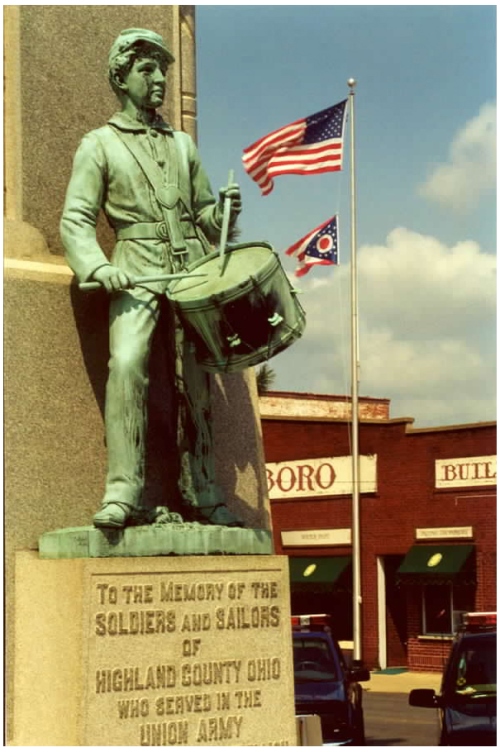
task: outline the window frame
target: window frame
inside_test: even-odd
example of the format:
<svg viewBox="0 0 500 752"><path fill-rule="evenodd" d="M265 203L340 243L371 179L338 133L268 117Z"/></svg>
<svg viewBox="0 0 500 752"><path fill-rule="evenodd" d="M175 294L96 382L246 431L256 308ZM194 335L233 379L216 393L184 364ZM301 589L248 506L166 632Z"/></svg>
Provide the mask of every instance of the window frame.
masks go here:
<svg viewBox="0 0 500 752"><path fill-rule="evenodd" d="M468 611L465 609L455 609L456 593L457 585L451 582L447 583L436 583L430 582L424 584L421 593L421 615L422 635L428 637L450 637L455 634L462 620L462 615ZM447 604L443 601L447 608L449 615L449 620L447 625L452 631L439 630L441 631L431 631L427 629L426 597L427 587L434 587L447 588L448 592L447 596L449 600ZM471 610L473 610L473 604L471 604Z"/></svg>

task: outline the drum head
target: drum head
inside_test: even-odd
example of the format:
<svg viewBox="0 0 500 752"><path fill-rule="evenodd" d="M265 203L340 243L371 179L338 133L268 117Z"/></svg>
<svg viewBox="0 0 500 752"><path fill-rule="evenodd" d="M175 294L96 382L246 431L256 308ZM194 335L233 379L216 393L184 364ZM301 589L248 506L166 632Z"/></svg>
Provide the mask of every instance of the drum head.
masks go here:
<svg viewBox="0 0 500 752"><path fill-rule="evenodd" d="M208 299L215 295L225 295L232 290L246 284L251 277L259 276L268 264L274 262L276 257L272 248L268 243L261 243L237 245L227 249L221 261L219 252L208 255L198 261L190 267L189 273L198 274L206 274L206 277L189 276L170 284L167 293L168 297L182 306L192 301L199 301Z"/></svg>

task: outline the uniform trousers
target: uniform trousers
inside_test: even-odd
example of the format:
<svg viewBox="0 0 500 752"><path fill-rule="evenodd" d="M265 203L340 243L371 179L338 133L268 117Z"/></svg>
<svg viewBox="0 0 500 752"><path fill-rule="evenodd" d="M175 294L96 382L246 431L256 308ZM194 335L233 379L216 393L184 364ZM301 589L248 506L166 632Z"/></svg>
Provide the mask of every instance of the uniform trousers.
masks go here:
<svg viewBox="0 0 500 752"><path fill-rule="evenodd" d="M110 304L109 339L110 354L108 379L106 389L105 418L108 467L103 505L112 502L122 502L134 508L139 508L145 481L147 418L150 350L154 332L159 320L163 295L137 286L132 290L122 291L112 296ZM180 474L178 484L182 502L191 507L207 507L215 504L219 495L215 486L215 475L210 420L210 398L208 376L196 365L192 351L185 339L179 324L175 327L176 351L175 383L168 386L175 390L178 415L177 437Z"/></svg>

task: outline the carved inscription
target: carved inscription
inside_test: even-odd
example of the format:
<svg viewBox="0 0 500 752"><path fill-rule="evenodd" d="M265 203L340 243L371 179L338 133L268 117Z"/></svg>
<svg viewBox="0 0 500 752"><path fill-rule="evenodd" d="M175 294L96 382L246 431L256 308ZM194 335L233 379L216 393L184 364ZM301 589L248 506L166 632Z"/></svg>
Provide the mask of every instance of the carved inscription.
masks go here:
<svg viewBox="0 0 500 752"><path fill-rule="evenodd" d="M221 573L212 578L185 574L150 575L147 582L138 575L114 577L95 576L92 581L92 606L89 627L93 647L92 674L89 689L90 726L94 731L109 722L108 739L100 744L142 746L233 745L295 746L293 699L286 712L289 722L283 720L283 685L289 688L292 675L288 610L283 607L282 572L272 575L266 573L244 572L238 577Z"/></svg>

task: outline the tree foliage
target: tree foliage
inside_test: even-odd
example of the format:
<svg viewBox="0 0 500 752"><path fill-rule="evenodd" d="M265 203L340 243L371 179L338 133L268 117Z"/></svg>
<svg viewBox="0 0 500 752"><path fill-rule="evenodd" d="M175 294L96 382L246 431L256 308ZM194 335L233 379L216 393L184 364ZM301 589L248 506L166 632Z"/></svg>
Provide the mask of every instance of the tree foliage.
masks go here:
<svg viewBox="0 0 500 752"><path fill-rule="evenodd" d="M276 373L266 362L257 370L256 375L257 389L259 396L270 390L276 378Z"/></svg>

